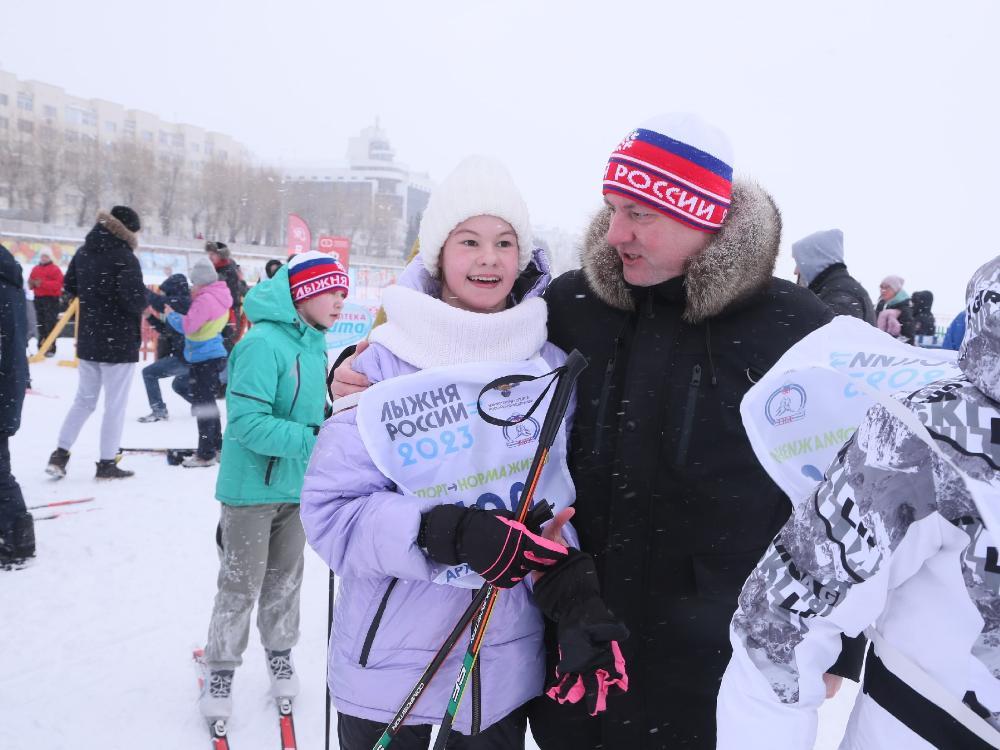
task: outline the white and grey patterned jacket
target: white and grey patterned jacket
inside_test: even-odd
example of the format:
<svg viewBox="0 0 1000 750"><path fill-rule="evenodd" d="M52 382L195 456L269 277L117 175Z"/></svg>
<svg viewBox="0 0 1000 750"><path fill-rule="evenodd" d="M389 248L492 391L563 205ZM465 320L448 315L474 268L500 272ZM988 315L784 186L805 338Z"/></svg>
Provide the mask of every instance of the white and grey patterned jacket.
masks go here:
<svg viewBox="0 0 1000 750"><path fill-rule="evenodd" d="M873 625L886 644L918 667L949 696L968 705L994 728L1000 728L1000 530L987 531L978 508L986 501L995 519L1000 511L1000 257L976 272L968 287L968 330L958 359L964 377L935 382L901 400L917 415L943 456L881 405L873 407L852 439L841 450L812 495L796 509L744 586L731 627L734 654L722 684L718 707L718 748L795 750L814 747L817 709L825 697L822 675L839 654L841 632L854 636ZM934 747L863 690L852 715L841 750L913 750ZM974 500L963 478L969 478L986 490Z"/></svg>

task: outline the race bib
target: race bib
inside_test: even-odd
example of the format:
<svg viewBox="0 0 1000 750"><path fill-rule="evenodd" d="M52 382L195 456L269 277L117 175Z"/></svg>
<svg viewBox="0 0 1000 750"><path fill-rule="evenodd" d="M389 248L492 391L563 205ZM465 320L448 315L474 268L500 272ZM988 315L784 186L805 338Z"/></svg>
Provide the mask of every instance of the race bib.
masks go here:
<svg viewBox="0 0 1000 750"><path fill-rule="evenodd" d="M542 358L516 363L479 363L432 368L381 382L366 390L358 402L357 423L363 442L376 467L406 495L470 507L515 511L538 444L538 437L555 387L546 390L552 379L544 376L552 370ZM543 499L555 505L554 513L572 504L576 494L566 463L566 436L564 427L558 432L534 495L535 504ZM441 566L434 582L478 589L484 580L464 564L456 566ZM493 419L519 422L509 426L497 426L482 419L476 402ZM505 381L506 376L533 376L541 379L526 381ZM503 382L479 396L485 385L499 379Z"/></svg>
<svg viewBox="0 0 1000 750"><path fill-rule="evenodd" d="M830 323L812 333L788 350L768 373L748 391L741 404L741 416L755 454L768 473L796 505L810 495L841 448L851 437L872 405L886 402L894 392L912 393L936 380L961 376L953 351L920 349L906 344L853 317L838 316Z"/></svg>

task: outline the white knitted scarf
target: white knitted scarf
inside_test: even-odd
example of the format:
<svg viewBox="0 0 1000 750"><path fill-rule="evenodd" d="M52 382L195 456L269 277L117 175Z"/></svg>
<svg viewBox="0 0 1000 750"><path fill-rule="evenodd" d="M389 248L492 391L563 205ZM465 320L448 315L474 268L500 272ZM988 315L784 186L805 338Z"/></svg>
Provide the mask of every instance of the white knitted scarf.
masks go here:
<svg viewBox="0 0 1000 750"><path fill-rule="evenodd" d="M437 366L494 361L507 362L522 361L537 355L547 338L547 304L539 297L531 298L503 311L492 313L478 313L459 309L427 294L394 284L384 289L382 301L388 322L372 330L370 341L381 344L399 358L421 369Z"/></svg>

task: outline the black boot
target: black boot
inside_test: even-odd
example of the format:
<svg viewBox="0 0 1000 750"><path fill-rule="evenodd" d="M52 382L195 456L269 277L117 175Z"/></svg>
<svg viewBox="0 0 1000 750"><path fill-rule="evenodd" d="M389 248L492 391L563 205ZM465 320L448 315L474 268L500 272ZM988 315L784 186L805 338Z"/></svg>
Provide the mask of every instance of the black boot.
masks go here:
<svg viewBox="0 0 1000 750"><path fill-rule="evenodd" d="M118 467L115 459L109 460L101 460L97 462L97 467L95 479L120 479L130 477L134 475L134 471L123 470Z"/></svg>
<svg viewBox="0 0 1000 750"><path fill-rule="evenodd" d="M51 455L45 471L49 475L57 479L65 477L67 464L70 457L70 452L61 448L57 448Z"/></svg>

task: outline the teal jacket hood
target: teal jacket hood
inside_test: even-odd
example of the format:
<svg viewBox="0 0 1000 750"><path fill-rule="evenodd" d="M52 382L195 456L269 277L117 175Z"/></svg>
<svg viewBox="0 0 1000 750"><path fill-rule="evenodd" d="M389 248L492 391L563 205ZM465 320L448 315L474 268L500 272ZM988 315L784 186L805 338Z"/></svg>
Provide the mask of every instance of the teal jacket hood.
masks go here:
<svg viewBox="0 0 1000 750"><path fill-rule="evenodd" d="M247 295L244 302L243 311L253 325L267 322L279 325L288 333L299 338L314 337L325 337L325 332L308 325L299 314L292 300L289 284L287 266L283 266L272 278L263 280L252 288Z"/></svg>

